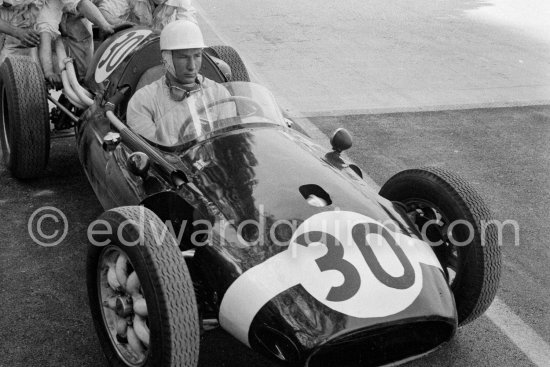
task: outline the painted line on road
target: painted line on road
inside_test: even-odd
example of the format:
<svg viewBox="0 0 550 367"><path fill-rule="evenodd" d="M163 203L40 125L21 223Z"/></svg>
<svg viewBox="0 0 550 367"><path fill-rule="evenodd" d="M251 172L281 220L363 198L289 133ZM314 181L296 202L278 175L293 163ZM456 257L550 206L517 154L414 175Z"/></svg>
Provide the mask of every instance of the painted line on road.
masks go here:
<svg viewBox="0 0 550 367"><path fill-rule="evenodd" d="M517 347L536 365L542 367L548 366L550 362L550 345L543 340L535 331L526 324L503 302L498 298L496 298L485 314Z"/></svg>
<svg viewBox="0 0 550 367"><path fill-rule="evenodd" d="M502 301L497 296L484 315L525 354L535 365L542 367L548 366L550 359L550 345L546 342ZM315 142L323 146L328 146L327 136L318 129L308 118L313 115L300 113L289 101L277 95L277 100L289 115L306 130ZM235 48L241 54L238 49L227 40L209 19L201 6L195 1L195 7L205 23L221 42ZM533 102L528 104L494 104L472 105L457 105L454 109L495 108L500 107L532 106ZM247 62L247 67L252 80L267 86L270 85L251 68ZM366 180L374 190L379 191L380 186L367 176ZM326 111L318 111L314 113L325 113L317 116L329 116ZM550 101L541 101L539 105L550 105ZM392 112L415 112L410 110L395 110ZM444 110L453 109L448 106L438 106ZM363 113L345 113L349 114L365 114ZM338 116L343 113L339 110Z"/></svg>

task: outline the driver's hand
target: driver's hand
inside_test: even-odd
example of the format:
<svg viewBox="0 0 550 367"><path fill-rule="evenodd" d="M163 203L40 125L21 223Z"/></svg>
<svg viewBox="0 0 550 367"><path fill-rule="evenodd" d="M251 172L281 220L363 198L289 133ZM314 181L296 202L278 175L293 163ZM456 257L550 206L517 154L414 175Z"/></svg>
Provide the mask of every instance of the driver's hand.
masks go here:
<svg viewBox="0 0 550 367"><path fill-rule="evenodd" d="M39 45L40 43L40 37L39 33L31 29L21 28L19 28L14 36L21 41L24 46L29 47L35 47Z"/></svg>
<svg viewBox="0 0 550 367"><path fill-rule="evenodd" d="M46 73L45 76L47 83L55 89L58 90L62 88L62 81L60 75L52 72L53 73Z"/></svg>

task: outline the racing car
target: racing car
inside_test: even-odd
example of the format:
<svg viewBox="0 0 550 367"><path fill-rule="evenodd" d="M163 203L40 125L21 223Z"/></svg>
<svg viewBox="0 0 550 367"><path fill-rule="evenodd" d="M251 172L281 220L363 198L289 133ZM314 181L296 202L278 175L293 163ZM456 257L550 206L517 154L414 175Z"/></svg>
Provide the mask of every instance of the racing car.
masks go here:
<svg viewBox="0 0 550 367"><path fill-rule="evenodd" d="M126 123L126 106L135 91L161 77L159 34L141 26L119 31L103 42L96 52L82 86L77 80L70 60L63 59L63 103L48 96L39 66L25 58L8 58L0 68L2 121L1 140L5 163L16 178L32 178L46 166L49 146L48 98L73 122L79 159L92 188L105 211L90 227L86 282L91 313L102 349L111 366L197 366L200 335L217 325L250 348L285 366L376 366L402 362L423 356L451 340L458 328L480 317L495 298L500 276L501 257L491 213L481 196L457 174L435 167L405 170L391 177L378 192L365 181L365 173L343 153L353 145L348 131L339 128L330 139L331 149L322 148L286 119L272 94L262 85L250 82L246 67L235 50L227 46L213 46L204 51L201 74L223 85L227 93L218 99L204 100L206 93L190 97L188 103L200 103L207 127L190 131L184 126L194 123L184 116L176 145L163 145L136 134ZM206 111L228 104L231 113L220 117Z"/></svg>

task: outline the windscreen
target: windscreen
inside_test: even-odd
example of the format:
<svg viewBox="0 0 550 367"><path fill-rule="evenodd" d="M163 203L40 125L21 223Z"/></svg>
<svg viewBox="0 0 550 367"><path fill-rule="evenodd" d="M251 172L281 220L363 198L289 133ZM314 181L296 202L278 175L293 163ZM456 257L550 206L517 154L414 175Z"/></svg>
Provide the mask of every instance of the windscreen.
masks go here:
<svg viewBox="0 0 550 367"><path fill-rule="evenodd" d="M284 125L284 120L280 110L273 96L266 88L254 83L246 82L230 82L222 84L214 83L209 87L194 91L177 103L171 103L171 111L163 111L163 115L155 123L155 129L154 136L146 136L150 140L161 145L172 146L181 145L198 138L208 135L215 135L215 132L232 126L239 126L254 123L269 123L279 125Z"/></svg>

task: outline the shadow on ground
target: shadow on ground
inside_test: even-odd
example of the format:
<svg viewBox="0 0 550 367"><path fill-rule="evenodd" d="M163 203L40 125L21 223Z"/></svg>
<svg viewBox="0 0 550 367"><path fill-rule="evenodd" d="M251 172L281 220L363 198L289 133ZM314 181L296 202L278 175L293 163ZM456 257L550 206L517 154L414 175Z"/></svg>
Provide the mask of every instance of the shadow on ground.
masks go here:
<svg viewBox="0 0 550 367"><path fill-rule="evenodd" d="M20 367L27 366L107 366L95 334L88 306L85 279L85 265L87 241L86 231L88 224L101 214L102 209L85 176L79 163L73 138L66 138L53 141L49 166L46 172L38 179L24 182L14 179L3 166L0 170L0 366ZM201 342L201 357L200 366L266 366L270 364L250 351L221 330L215 330L204 336ZM67 236L59 245L52 247L43 247L33 243L27 227L28 221L34 211L45 206L52 206L62 211L67 216L68 228ZM63 232L63 226L50 221L49 226L43 230L46 235L58 230Z"/></svg>

